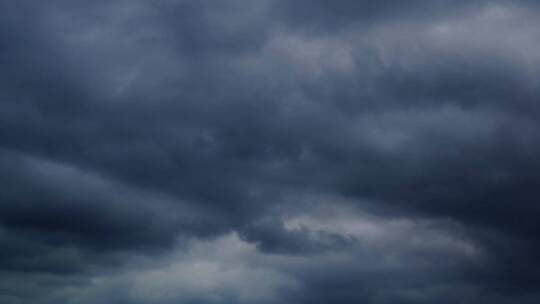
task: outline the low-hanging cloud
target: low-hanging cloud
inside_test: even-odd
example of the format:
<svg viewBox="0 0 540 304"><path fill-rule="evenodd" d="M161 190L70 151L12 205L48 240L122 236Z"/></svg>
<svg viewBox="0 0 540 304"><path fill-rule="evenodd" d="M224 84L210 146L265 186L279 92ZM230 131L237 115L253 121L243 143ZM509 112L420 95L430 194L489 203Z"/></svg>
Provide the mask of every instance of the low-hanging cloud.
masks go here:
<svg viewBox="0 0 540 304"><path fill-rule="evenodd" d="M540 193L540 109L538 105L540 71L539 6L532 1L386 1L174 0L52 1L0 2L0 302L9 304L90 303L148 304L196 303L538 303L540 271L535 259L540 254L537 198Z"/></svg>

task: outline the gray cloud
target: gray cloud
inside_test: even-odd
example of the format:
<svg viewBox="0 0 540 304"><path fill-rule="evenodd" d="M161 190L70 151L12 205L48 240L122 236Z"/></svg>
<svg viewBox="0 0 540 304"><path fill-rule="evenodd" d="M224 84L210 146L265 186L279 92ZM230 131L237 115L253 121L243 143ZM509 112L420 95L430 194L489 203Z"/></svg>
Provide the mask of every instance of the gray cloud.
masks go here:
<svg viewBox="0 0 540 304"><path fill-rule="evenodd" d="M538 97L539 48L538 6L531 1L331 1L95 1L91 3L58 0L45 3L26 1L0 4L0 258L0 302L11 303L445 303L460 298L463 303L537 303L540 272L535 261L539 253L536 199L538 195L540 139Z"/></svg>

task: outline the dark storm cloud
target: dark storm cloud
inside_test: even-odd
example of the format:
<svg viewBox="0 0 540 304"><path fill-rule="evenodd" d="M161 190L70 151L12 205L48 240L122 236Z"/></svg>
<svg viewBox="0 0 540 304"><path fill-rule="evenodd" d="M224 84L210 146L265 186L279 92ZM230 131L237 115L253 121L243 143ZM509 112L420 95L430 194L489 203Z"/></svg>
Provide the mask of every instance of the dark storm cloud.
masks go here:
<svg viewBox="0 0 540 304"><path fill-rule="evenodd" d="M13 228L35 230L39 233L49 233L52 241L59 237L59 241L67 239L97 248L141 245L146 247L153 244L167 243L175 237L172 231L178 224L182 215L159 213L169 209L176 213L185 212L180 206L172 208L166 198L134 192L126 187L79 170L41 160L15 157L9 153L2 153L2 172L1 179L4 186L1 192L4 203L0 206L2 222L7 226ZM152 200L152 206L146 203ZM140 226L144 221L145 227Z"/></svg>
<svg viewBox="0 0 540 304"><path fill-rule="evenodd" d="M341 235L329 233L322 231L311 231L306 226L299 229L290 230L284 227L284 223L276 220L264 220L255 223L241 230L241 238L249 242L254 242L262 252L297 254L309 254L318 253L331 250L339 250L355 242L353 237L345 237Z"/></svg>
<svg viewBox="0 0 540 304"><path fill-rule="evenodd" d="M540 213L537 203L540 166L539 86L540 36L537 5L526 1L192 1L115 1L0 2L0 269L0 301L14 303L441 303L458 295L466 303L533 303L538 300L540 272L534 265L540 251L536 221Z"/></svg>

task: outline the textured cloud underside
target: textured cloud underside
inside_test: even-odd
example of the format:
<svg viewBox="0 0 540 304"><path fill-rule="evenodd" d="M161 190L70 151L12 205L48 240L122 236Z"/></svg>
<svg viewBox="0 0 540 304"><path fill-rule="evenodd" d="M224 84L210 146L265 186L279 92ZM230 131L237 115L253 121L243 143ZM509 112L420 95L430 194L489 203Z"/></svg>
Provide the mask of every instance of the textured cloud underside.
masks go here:
<svg viewBox="0 0 540 304"><path fill-rule="evenodd" d="M69 304L344 303L538 303L540 299L539 237L540 151L540 8L535 1L477 0L473 1L267 0L186 0L38 1L0 1L0 302L8 304Z"/></svg>

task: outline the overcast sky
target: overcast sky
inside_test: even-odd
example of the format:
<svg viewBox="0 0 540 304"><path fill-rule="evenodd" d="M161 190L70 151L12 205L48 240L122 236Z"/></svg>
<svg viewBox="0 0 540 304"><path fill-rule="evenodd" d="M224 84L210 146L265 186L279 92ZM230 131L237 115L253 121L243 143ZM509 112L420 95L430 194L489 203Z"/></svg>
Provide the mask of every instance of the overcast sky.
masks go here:
<svg viewBox="0 0 540 304"><path fill-rule="evenodd" d="M537 1L469 0L54 0L0 0L0 304L439 304L540 304L540 6Z"/></svg>

